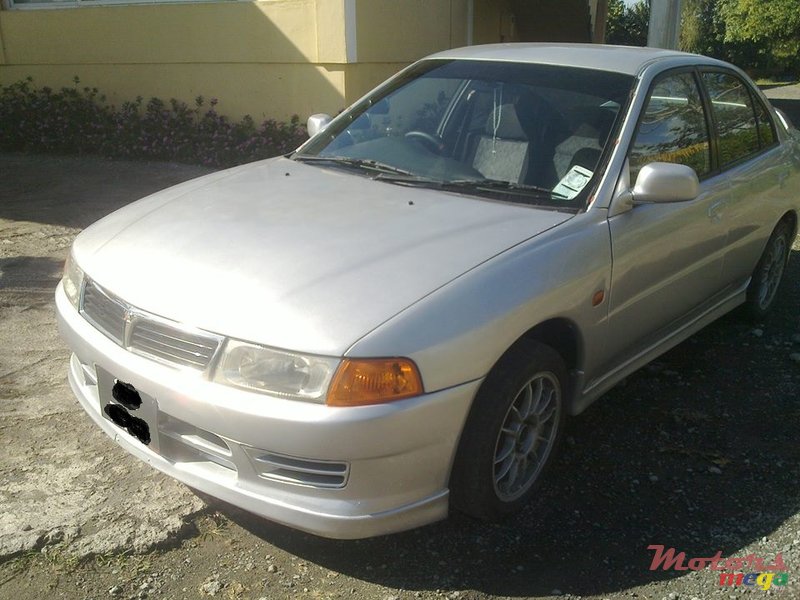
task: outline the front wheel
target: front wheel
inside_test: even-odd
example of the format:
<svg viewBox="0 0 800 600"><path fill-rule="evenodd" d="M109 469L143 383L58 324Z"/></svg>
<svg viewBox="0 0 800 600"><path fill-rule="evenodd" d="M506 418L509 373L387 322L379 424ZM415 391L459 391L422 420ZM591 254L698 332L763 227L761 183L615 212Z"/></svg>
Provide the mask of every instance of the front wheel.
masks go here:
<svg viewBox="0 0 800 600"><path fill-rule="evenodd" d="M788 261L791 244L791 226L785 221L781 221L775 228L755 269L747 291L746 310L750 317L756 320L762 319L772 307Z"/></svg>
<svg viewBox="0 0 800 600"><path fill-rule="evenodd" d="M550 347L534 342L524 342L497 364L481 386L463 431L451 479L451 498L455 507L475 517L494 520L519 510L530 500L559 443L565 417L564 394L566 379L566 369L560 356Z"/></svg>

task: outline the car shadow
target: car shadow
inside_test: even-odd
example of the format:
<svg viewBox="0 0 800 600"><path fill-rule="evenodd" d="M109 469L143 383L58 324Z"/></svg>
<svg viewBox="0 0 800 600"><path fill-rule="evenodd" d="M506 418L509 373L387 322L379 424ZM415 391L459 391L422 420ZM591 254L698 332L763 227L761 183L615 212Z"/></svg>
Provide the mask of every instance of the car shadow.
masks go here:
<svg viewBox="0 0 800 600"><path fill-rule="evenodd" d="M735 313L722 318L624 381L567 426L565 446L538 496L520 515L500 524L486 524L456 513L443 522L405 533L357 541L335 541L304 534L258 518L233 507L215 502L214 506L239 525L271 544L329 569L384 586L409 590L475 590L498 596L585 595L603 594L676 577L685 572L649 570L653 555L648 546L659 545L685 552L687 557L742 556L744 548L758 541L760 556L772 559L780 549L768 537L800 508L800 447L798 443L800 367L790 355L800 352L798 306L800 299L800 252L795 251L774 311L765 323L750 324ZM718 573L704 573L709 595L719 587Z"/></svg>
<svg viewBox="0 0 800 600"><path fill-rule="evenodd" d="M212 172L208 168L182 164L124 161L118 161L91 156L34 155L3 152L0 156L0 170L11 174L0 187L0 220L28 221L83 229L108 214L134 201L160 190L192 178Z"/></svg>
<svg viewBox="0 0 800 600"><path fill-rule="evenodd" d="M53 293L61 277L64 261L53 257L18 256L9 258L0 258L0 291L15 291Z"/></svg>

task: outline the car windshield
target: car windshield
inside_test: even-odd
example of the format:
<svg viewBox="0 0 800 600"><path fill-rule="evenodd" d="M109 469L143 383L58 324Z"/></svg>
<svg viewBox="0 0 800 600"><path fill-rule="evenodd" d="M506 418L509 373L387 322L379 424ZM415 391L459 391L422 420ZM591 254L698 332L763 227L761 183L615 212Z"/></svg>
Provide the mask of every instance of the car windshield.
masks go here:
<svg viewBox="0 0 800 600"><path fill-rule="evenodd" d="M457 60L426 60L401 74L340 115L322 132L291 157L297 160L359 171L375 178L402 185L431 187L540 206L574 209L583 207L608 143L631 92L635 78L618 73L570 67L519 63Z"/></svg>

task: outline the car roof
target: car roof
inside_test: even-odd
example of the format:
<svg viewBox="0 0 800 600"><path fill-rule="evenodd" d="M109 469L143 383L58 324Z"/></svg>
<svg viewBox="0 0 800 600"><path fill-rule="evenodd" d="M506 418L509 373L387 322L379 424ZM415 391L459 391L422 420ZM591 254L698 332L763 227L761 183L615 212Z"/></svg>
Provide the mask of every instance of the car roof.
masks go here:
<svg viewBox="0 0 800 600"><path fill-rule="evenodd" d="M463 47L445 51L426 57L431 59L485 60L511 62L524 62L595 69L637 75L647 66L655 62L664 62L674 66L685 64L705 64L721 66L727 63L704 56L659 48L567 43L505 43Z"/></svg>

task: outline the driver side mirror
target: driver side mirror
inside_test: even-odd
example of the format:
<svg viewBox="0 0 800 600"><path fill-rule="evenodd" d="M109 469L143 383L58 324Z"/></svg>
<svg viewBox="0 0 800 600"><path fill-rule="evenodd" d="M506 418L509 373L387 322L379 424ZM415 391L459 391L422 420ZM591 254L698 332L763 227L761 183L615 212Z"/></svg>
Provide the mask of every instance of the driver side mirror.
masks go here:
<svg viewBox="0 0 800 600"><path fill-rule="evenodd" d="M646 165L640 170L632 191L632 200L634 204L645 203L665 203L689 201L695 199L699 194L699 181L695 170L685 165L661 162L654 162Z"/></svg>
<svg viewBox="0 0 800 600"><path fill-rule="evenodd" d="M309 137L313 137L328 126L333 119L330 115L323 113L317 113L309 117L307 121L307 129Z"/></svg>

